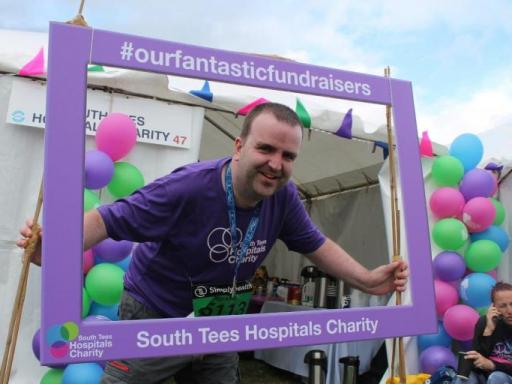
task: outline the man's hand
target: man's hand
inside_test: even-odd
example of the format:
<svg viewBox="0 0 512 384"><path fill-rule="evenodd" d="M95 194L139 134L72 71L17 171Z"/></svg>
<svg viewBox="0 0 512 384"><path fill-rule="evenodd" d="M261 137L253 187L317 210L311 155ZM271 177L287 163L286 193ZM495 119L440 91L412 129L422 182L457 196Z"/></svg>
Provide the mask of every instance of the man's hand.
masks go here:
<svg viewBox="0 0 512 384"><path fill-rule="evenodd" d="M35 240L30 239L34 237L37 242L35 245L35 250L31 258L31 262L39 266L41 265L41 248L42 230L38 228L38 234L33 231L34 226L33 221L30 219L26 221L24 226L20 229L19 233L21 234L22 238L16 241L17 246L21 248L25 249L29 246L30 242Z"/></svg>
<svg viewBox="0 0 512 384"><path fill-rule="evenodd" d="M402 260L398 261L395 261L389 264L378 267L370 271L370 276L367 289L365 291L370 294L381 295L393 292L393 291L404 292L407 284L409 274L407 262Z"/></svg>
<svg viewBox="0 0 512 384"><path fill-rule="evenodd" d="M479 352L473 350L466 352L464 359L468 359L473 360L473 363L476 368L487 371L491 371L495 370L495 366L493 362L489 359L480 354Z"/></svg>

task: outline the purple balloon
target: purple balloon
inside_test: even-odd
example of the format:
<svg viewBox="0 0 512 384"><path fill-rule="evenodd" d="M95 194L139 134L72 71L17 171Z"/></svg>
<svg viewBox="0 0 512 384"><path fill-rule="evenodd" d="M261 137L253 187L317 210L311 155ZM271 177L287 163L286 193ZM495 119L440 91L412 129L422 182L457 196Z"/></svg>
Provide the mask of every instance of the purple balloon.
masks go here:
<svg viewBox="0 0 512 384"><path fill-rule="evenodd" d="M433 262L433 266L435 277L441 280L446 281L454 281L459 279L463 277L466 270L466 266L464 260L458 253L450 251L445 251L440 253L435 257Z"/></svg>
<svg viewBox="0 0 512 384"><path fill-rule="evenodd" d="M114 164L111 158L103 152L96 150L91 150L86 153L85 158L85 187L89 189L98 189L102 188L108 184L112 178L114 171Z"/></svg>
<svg viewBox="0 0 512 384"><path fill-rule="evenodd" d="M32 350L34 354L38 361L40 361L40 329L38 329L35 333L32 340ZM66 367L66 364L48 364L50 365L45 365L48 367L58 369L62 369Z"/></svg>
<svg viewBox="0 0 512 384"><path fill-rule="evenodd" d="M438 368L445 366L457 367L457 362L455 356L450 349L440 346L431 346L424 350L420 355L420 363L422 371L429 374L433 374Z"/></svg>
<svg viewBox="0 0 512 384"><path fill-rule="evenodd" d="M32 340L32 350L37 360L40 360L40 329L38 329L35 333Z"/></svg>
<svg viewBox="0 0 512 384"><path fill-rule="evenodd" d="M464 195L466 201L468 201L475 197L489 197L493 194L495 187L495 180L491 173L488 171L480 169L473 169L465 174L462 180L459 188L460 192Z"/></svg>
<svg viewBox="0 0 512 384"><path fill-rule="evenodd" d="M129 255L131 251L133 246L132 242L123 240L119 241L116 241L110 238L109 237L92 248L94 256L100 258L104 261L114 263L120 261L124 259Z"/></svg>

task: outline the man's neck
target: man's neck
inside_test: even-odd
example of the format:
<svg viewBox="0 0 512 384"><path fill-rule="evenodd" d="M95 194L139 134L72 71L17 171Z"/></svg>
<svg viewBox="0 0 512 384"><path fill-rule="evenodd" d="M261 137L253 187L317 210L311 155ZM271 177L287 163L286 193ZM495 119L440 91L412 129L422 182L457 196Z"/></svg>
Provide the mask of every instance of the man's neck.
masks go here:
<svg viewBox="0 0 512 384"><path fill-rule="evenodd" d="M244 192L240 190L237 174L238 169L237 168L237 163L232 160L231 163L232 184L234 197L235 199L235 203L238 208L247 209L254 208L259 202L244 196ZM225 173L227 169L227 165L223 167L222 176L222 181L224 189L226 191L225 178Z"/></svg>

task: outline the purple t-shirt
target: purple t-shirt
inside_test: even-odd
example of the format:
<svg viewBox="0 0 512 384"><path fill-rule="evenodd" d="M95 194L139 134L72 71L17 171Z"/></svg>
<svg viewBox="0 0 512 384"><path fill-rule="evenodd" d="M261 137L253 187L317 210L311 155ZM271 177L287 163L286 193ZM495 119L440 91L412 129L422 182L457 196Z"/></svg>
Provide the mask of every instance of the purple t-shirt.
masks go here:
<svg viewBox="0 0 512 384"><path fill-rule="evenodd" d="M164 316L171 317L187 316L192 310L192 284L231 284L234 275L235 261L230 254L231 239L225 190L222 185L221 170L229 158L196 163L181 167L135 192L130 196L98 209L105 223L108 235L115 240L129 240L141 243L134 251L130 266L125 276L125 288L130 294ZM239 268L237 280L250 280L278 238L283 240L290 250L302 253L309 253L318 249L326 239L311 221L300 200L295 185L289 182L272 196L263 200L258 226L246 255ZM237 208L236 224L239 230L238 239L243 239L254 210Z"/></svg>

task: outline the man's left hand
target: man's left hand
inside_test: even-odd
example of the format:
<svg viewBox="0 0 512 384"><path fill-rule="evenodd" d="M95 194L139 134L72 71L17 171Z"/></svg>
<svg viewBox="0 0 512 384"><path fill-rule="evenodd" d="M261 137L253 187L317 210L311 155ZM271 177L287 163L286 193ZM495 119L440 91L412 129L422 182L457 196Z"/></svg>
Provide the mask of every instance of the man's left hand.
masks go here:
<svg viewBox="0 0 512 384"><path fill-rule="evenodd" d="M399 261L395 261L389 264L378 267L374 269L370 272L370 279L368 288L366 292L371 294L380 295L386 294L394 291L403 292L405 291L409 274L407 261L401 260Z"/></svg>

